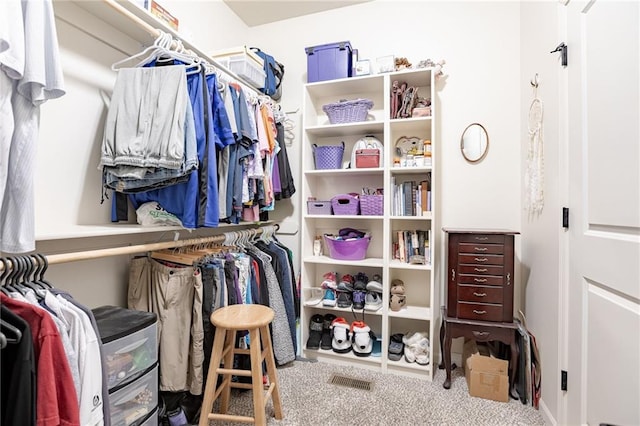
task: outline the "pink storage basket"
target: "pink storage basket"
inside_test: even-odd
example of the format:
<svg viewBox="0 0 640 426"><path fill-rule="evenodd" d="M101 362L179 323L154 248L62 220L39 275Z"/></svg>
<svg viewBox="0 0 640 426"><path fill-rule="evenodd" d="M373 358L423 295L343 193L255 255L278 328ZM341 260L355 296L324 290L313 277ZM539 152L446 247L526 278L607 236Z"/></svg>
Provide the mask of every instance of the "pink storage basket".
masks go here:
<svg viewBox="0 0 640 426"><path fill-rule="evenodd" d="M361 260L365 259L371 237L367 236L368 237L349 239L346 240L338 239L331 235L324 235L325 245L327 248L329 253L329 257L339 260Z"/></svg>
<svg viewBox="0 0 640 426"><path fill-rule="evenodd" d="M360 214L363 215L382 216L384 208L384 195L360 195Z"/></svg>
<svg viewBox="0 0 640 426"><path fill-rule="evenodd" d="M340 194L335 196L331 200L332 209L334 215L359 215L359 200L357 194Z"/></svg>
<svg viewBox="0 0 640 426"><path fill-rule="evenodd" d="M315 166L316 170L335 169L342 169L342 162L345 146L343 141L340 145L320 146L313 144Z"/></svg>

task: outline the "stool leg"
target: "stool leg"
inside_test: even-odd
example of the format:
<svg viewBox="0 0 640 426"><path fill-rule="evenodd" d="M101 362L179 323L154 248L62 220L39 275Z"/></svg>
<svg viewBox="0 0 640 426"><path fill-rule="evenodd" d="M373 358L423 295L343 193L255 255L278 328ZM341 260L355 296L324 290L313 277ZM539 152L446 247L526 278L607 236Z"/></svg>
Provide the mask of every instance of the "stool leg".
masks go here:
<svg viewBox="0 0 640 426"><path fill-rule="evenodd" d="M258 425L266 425L266 420L264 398L264 390L262 368L261 347L260 334L258 329L254 328L254 329L249 330L250 338L250 353L251 361L252 383L253 400L255 424Z"/></svg>
<svg viewBox="0 0 640 426"><path fill-rule="evenodd" d="M208 414L211 413L214 401L218 376L217 370L220 365L225 338L225 329L218 327L215 332L214 343L207 377L207 381L205 384L205 389L199 422L199 426L208 426L209 424Z"/></svg>
<svg viewBox="0 0 640 426"><path fill-rule="evenodd" d="M226 340L224 345L224 349L231 348L227 352L224 361L224 369L233 369L234 353L237 331L235 330L228 330L226 334ZM229 405L232 379L232 374L223 374L223 380L221 386L223 386L220 398L220 408L219 410L221 414L227 413Z"/></svg>
<svg viewBox="0 0 640 426"><path fill-rule="evenodd" d="M275 418L279 420L283 419L282 408L279 392L279 385L274 357L272 344L268 326L261 327L261 333L263 340L263 345L265 348L265 357L267 372L271 385L274 386L271 396L273 403L275 414Z"/></svg>

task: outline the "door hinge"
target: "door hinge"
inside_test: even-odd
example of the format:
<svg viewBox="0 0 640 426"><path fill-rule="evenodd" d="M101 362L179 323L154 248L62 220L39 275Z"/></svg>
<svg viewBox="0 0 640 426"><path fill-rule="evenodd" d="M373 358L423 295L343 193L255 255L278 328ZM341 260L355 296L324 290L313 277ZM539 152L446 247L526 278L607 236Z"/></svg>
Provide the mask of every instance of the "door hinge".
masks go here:
<svg viewBox="0 0 640 426"><path fill-rule="evenodd" d="M562 210L562 227L568 229L569 227L569 208L567 207L563 207Z"/></svg>
<svg viewBox="0 0 640 426"><path fill-rule="evenodd" d="M563 370L561 370L561 390L563 391L567 391L567 375L568 375L567 371Z"/></svg>

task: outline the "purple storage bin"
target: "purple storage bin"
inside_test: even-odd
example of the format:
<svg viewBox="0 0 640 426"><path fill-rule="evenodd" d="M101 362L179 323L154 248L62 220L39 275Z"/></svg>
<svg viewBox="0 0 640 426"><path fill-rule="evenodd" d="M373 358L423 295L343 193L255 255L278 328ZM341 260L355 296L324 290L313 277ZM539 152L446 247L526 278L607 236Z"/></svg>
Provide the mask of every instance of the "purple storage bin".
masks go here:
<svg viewBox="0 0 640 426"><path fill-rule="evenodd" d="M341 194L334 196L331 200L331 204L333 211L334 215L358 215L360 211L359 208L359 203L358 194Z"/></svg>
<svg viewBox="0 0 640 426"><path fill-rule="evenodd" d="M316 170L341 169L345 146L343 141L340 145L318 146L317 144L313 144L312 148L314 153L314 161Z"/></svg>
<svg viewBox="0 0 640 426"><path fill-rule="evenodd" d="M353 65L352 61L353 55L353 49L348 41L339 42L305 48L307 56L307 79L308 83L350 77L352 76Z"/></svg>
<svg viewBox="0 0 640 426"><path fill-rule="evenodd" d="M315 200L311 201L307 201L308 215L332 215L331 202L329 201L320 201Z"/></svg>
<svg viewBox="0 0 640 426"><path fill-rule="evenodd" d="M328 235L324 235L325 244L328 249L329 257L339 260L362 260L366 258L366 254L370 241L371 237L367 237L343 240L337 239L333 236Z"/></svg>

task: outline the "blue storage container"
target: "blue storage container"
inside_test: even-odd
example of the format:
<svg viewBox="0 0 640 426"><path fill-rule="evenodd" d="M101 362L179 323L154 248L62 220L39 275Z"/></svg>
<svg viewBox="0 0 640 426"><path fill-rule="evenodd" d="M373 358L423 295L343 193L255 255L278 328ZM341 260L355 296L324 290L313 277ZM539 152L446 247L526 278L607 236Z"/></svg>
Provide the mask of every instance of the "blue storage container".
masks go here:
<svg viewBox="0 0 640 426"><path fill-rule="evenodd" d="M305 48L307 56L307 80L309 83L314 82L344 78L352 76L353 62L353 50L349 41L339 42Z"/></svg>

